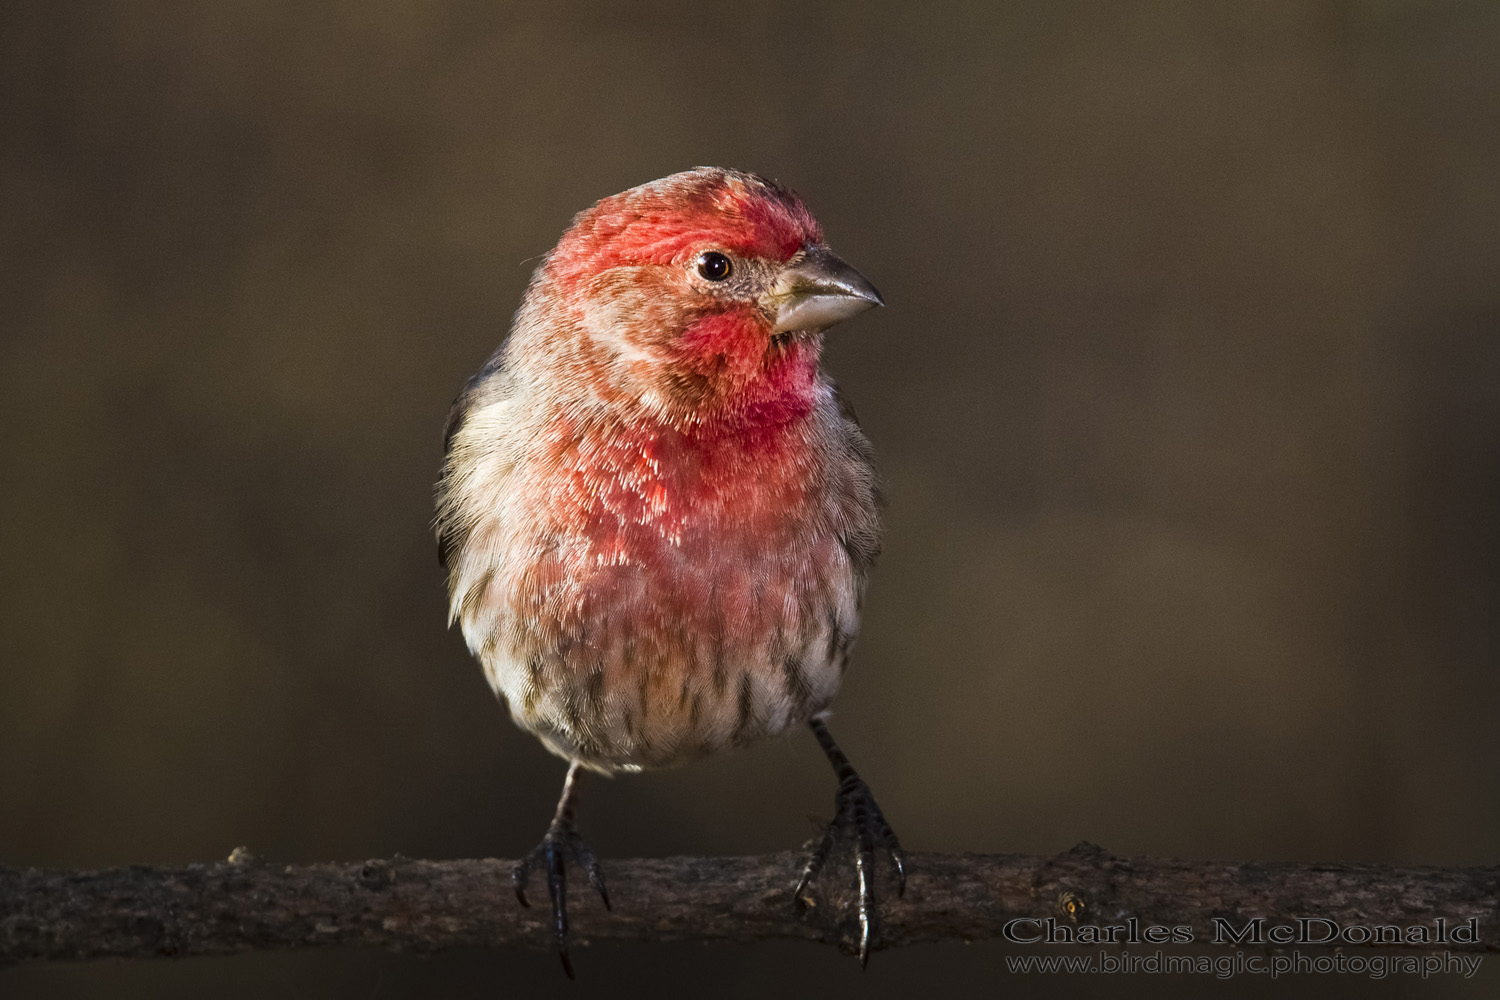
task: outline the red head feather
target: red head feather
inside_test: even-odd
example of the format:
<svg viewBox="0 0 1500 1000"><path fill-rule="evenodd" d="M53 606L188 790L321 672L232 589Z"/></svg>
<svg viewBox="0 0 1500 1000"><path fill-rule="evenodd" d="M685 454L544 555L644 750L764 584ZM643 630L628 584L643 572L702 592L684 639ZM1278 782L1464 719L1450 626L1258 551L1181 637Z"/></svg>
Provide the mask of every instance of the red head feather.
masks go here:
<svg viewBox="0 0 1500 1000"><path fill-rule="evenodd" d="M551 256L555 269L562 281L612 266L680 263L707 247L783 264L805 246L822 241L820 226L797 195L773 181L752 174L718 168L701 167L645 184L602 200L578 216Z"/></svg>

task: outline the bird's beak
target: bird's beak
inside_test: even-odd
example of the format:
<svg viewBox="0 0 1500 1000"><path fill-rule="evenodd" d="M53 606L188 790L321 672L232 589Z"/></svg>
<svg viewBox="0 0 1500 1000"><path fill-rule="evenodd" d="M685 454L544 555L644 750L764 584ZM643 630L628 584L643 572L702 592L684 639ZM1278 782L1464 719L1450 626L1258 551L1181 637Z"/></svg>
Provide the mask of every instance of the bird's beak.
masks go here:
<svg viewBox="0 0 1500 1000"><path fill-rule="evenodd" d="M772 334L823 330L873 307L885 304L880 294L866 278L825 246L818 244L804 249L782 269L771 292L770 301L775 318Z"/></svg>

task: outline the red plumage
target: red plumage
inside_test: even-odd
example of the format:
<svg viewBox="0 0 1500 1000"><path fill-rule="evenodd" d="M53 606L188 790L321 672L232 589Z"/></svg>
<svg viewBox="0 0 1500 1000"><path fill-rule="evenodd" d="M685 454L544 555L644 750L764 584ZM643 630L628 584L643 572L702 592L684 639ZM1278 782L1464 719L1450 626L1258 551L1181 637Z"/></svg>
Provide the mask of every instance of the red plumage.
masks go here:
<svg viewBox="0 0 1500 1000"><path fill-rule="evenodd" d="M872 286L823 246L821 229L798 197L770 180L734 171L700 167L608 197L579 215L534 276L507 340L457 400L449 423L448 456L438 493L437 523L455 621L517 723L575 765L608 772L663 765L762 738L817 717L835 694L857 629L860 599L878 547L878 494L867 441L820 366L823 329L880 301Z"/></svg>

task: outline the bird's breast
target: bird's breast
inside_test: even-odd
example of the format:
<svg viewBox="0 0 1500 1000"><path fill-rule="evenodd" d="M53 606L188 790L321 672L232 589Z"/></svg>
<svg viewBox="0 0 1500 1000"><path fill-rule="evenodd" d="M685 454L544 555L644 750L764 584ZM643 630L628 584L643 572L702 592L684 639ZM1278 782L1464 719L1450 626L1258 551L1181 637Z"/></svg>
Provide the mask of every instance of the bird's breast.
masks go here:
<svg viewBox="0 0 1500 1000"><path fill-rule="evenodd" d="M704 440L681 434L588 436L560 428L530 449L530 466L513 486L511 517L477 600L466 600L462 616L466 636L517 720L559 752L605 769L651 766L754 740L799 722L825 707L835 691L855 631L862 569L853 565L831 513L841 506L815 435Z"/></svg>

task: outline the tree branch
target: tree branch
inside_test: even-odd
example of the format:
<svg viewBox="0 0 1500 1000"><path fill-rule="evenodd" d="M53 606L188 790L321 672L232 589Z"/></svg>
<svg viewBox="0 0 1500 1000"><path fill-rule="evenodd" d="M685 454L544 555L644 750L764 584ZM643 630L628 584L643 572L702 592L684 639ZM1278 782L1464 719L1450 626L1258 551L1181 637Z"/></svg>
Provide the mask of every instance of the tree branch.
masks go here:
<svg viewBox="0 0 1500 1000"><path fill-rule="evenodd" d="M494 944L549 947L545 887L532 885L533 908L518 906L510 883L511 862L495 860L420 861L401 858L346 864L281 865L257 862L239 849L228 862L173 868L130 867L91 872L0 868L0 963L104 957L184 956L282 948L368 946L419 951ZM1240 935L1255 917L1265 918L1264 928L1320 917L1343 928L1396 927L1402 932L1380 931L1372 942L1346 939L1329 943L1500 951L1500 867L1453 869L1346 864L1228 864L1114 857L1091 844L1057 856L916 854L909 857L910 884L898 899L888 872L881 872L881 948L926 941L994 939L1016 917L1034 918L1010 927L1024 939L1046 933L1049 916L1055 933L1105 943L1108 927L1189 927L1196 943L1225 943L1223 929ZM569 909L576 941L752 941L780 938L853 945L852 870L845 860L826 869L817 886L820 903L799 914L791 899L802 856L785 852L751 857L613 860L605 865L616 910L606 913L581 876L569 880ZM1129 929L1113 932L1116 943L1133 944ZM1327 937L1329 924L1313 923L1314 936ZM1471 920L1477 920L1477 939L1467 940ZM1309 943L1271 939L1265 944Z"/></svg>

